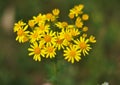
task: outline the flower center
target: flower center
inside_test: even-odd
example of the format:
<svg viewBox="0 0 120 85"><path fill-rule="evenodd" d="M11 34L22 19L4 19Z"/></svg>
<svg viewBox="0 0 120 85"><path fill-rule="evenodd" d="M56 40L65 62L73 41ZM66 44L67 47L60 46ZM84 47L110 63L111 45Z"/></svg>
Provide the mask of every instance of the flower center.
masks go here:
<svg viewBox="0 0 120 85"><path fill-rule="evenodd" d="M40 54L41 51L39 47L36 47L34 50L35 55L36 54Z"/></svg>
<svg viewBox="0 0 120 85"><path fill-rule="evenodd" d="M64 36L67 41L71 41L71 36L70 35L66 33L65 35L64 33Z"/></svg>
<svg viewBox="0 0 120 85"><path fill-rule="evenodd" d="M74 57L76 54L77 53L73 50L71 51L70 52L70 56Z"/></svg>
<svg viewBox="0 0 120 85"><path fill-rule="evenodd" d="M44 30L45 26L43 25L41 25L40 28L40 30Z"/></svg>
<svg viewBox="0 0 120 85"><path fill-rule="evenodd" d="M50 42L51 40L51 36L47 35L46 34L44 38L46 42Z"/></svg>
<svg viewBox="0 0 120 85"><path fill-rule="evenodd" d="M34 37L32 38L37 38L38 37L38 33L34 33L32 36Z"/></svg>
<svg viewBox="0 0 120 85"><path fill-rule="evenodd" d="M56 41L57 44L61 44L63 41L63 39L59 39L59 37Z"/></svg>
<svg viewBox="0 0 120 85"><path fill-rule="evenodd" d="M17 34L18 36L22 36L24 33L25 32L21 29L19 30L18 30Z"/></svg>
<svg viewBox="0 0 120 85"><path fill-rule="evenodd" d="M81 49L85 49L87 47L85 42L81 42L79 45Z"/></svg>
<svg viewBox="0 0 120 85"><path fill-rule="evenodd" d="M48 47L47 50L49 53L52 53L54 49L53 47Z"/></svg>

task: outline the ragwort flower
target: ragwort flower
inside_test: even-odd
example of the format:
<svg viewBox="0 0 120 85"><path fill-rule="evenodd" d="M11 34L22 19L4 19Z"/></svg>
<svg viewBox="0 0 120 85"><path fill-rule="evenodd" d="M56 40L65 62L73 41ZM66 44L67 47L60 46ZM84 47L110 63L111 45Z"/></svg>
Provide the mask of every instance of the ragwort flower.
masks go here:
<svg viewBox="0 0 120 85"><path fill-rule="evenodd" d="M70 47L66 47L66 50L64 50L64 54L63 55L65 56L65 60L69 60L67 61L73 63L76 61L78 62L81 58L80 55L81 57L81 50L79 50L77 46L73 45L70 45Z"/></svg>
<svg viewBox="0 0 120 85"><path fill-rule="evenodd" d="M32 43L34 44L29 46L32 48L28 48L28 51L32 51L29 53L29 56L34 55L33 58L33 60L37 61L41 61L41 57L45 57L45 52L43 48L42 49L43 45L44 44L40 43L34 42L36 43Z"/></svg>
<svg viewBox="0 0 120 85"><path fill-rule="evenodd" d="M90 39L85 39L85 37L80 37L80 39L78 40L73 41L77 44L77 45L85 57L86 53L88 56L88 51L91 51L89 50L93 48L90 47L90 44L88 44L89 40Z"/></svg>

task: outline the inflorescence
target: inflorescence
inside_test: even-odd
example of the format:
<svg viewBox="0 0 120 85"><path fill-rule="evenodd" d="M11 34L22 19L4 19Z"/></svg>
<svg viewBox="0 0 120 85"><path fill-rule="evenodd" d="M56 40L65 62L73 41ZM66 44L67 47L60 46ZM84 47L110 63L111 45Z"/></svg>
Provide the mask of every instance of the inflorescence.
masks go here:
<svg viewBox="0 0 120 85"><path fill-rule="evenodd" d="M69 62L74 63L75 61L79 62L80 59L81 61L81 56L85 56L89 54L89 52L92 48L91 49L91 44L95 43L96 41L94 36L92 35L88 36L86 32L88 31L88 27L86 26L85 26L84 22L88 20L89 18L88 14L85 14L83 11L84 5L82 4L80 4L75 6L71 9L68 15L68 17L74 22L69 24L68 22L64 21L62 21L62 22L58 20L60 12L60 10L58 9L53 9L51 13L43 14L40 13L39 15L35 16L31 19L26 23L21 20L14 24L14 31L17 35L16 40L17 41L20 43L22 43L29 42L30 46L28 49L29 53L29 56L33 56L33 59L36 61L41 61L41 58L49 58L51 59L57 57L56 51L63 51L63 53L64 59L68 61Z"/></svg>

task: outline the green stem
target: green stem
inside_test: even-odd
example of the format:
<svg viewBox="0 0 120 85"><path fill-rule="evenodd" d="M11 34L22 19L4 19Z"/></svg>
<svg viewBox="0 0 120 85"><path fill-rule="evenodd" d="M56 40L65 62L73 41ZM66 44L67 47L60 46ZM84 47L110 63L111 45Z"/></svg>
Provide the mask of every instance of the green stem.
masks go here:
<svg viewBox="0 0 120 85"><path fill-rule="evenodd" d="M53 68L54 72L54 85L57 85L57 62L55 60L53 66L54 70Z"/></svg>

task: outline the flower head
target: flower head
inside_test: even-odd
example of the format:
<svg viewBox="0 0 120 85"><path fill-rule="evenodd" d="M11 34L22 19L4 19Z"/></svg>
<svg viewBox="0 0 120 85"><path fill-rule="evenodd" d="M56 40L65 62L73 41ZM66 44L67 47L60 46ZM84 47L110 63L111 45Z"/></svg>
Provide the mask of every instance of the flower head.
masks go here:
<svg viewBox="0 0 120 85"><path fill-rule="evenodd" d="M30 37L30 42L33 43L36 41L39 41L41 37L40 32L36 30L32 31L34 32L30 32L29 39Z"/></svg>
<svg viewBox="0 0 120 85"><path fill-rule="evenodd" d="M32 48L28 48L28 51L32 51L29 53L29 56L34 55L33 58L35 61L41 61L41 56L44 57L45 57L45 52L43 48L42 49L43 45L42 43L38 43L36 42L31 45L29 46Z"/></svg>
<svg viewBox="0 0 120 85"><path fill-rule="evenodd" d="M27 21L29 22L25 23L21 20L14 24L14 31L17 35L16 40L17 41L20 43L29 42L30 46L28 49L29 52L30 50L29 56L33 56L33 59L36 61L41 61L42 56L43 57L52 59L53 58L56 56L57 51L63 51L64 53L63 52L64 59L68 61L69 62L73 63L76 61L78 62L81 58L82 56L80 55L86 56L86 54L88 55L91 48L91 44L95 43L96 41L94 36L90 34L90 38L87 34L88 28L85 24L85 20L86 22L89 18L89 15L83 12L84 5L82 4L78 4L80 5L75 5L72 9L68 10L70 11L68 15L72 22L63 21L59 21L59 17L60 11L59 9L53 9L51 12L44 14L39 13L37 16L33 16L33 18Z"/></svg>
<svg viewBox="0 0 120 85"><path fill-rule="evenodd" d="M45 46L55 45L56 43L55 44L56 39L56 35L55 32L52 31L48 32L50 31L46 32L47 33L43 34L43 39L42 37L41 42L45 43L47 45Z"/></svg>
<svg viewBox="0 0 120 85"><path fill-rule="evenodd" d="M59 9L56 9L52 10L53 15L57 16L58 14L59 16L60 10Z"/></svg>
<svg viewBox="0 0 120 85"><path fill-rule="evenodd" d="M26 23L25 23L21 20L19 21L17 22L19 23L15 23L14 26L14 32L16 32L22 27L26 25Z"/></svg>
<svg viewBox="0 0 120 85"><path fill-rule="evenodd" d="M46 58L50 58L48 57L53 58L54 58L56 54L55 50L56 52L56 48L54 46L50 45L48 46L46 46L45 49L46 54Z"/></svg>
<svg viewBox="0 0 120 85"><path fill-rule="evenodd" d="M74 45L70 45L70 47L67 47L65 51L64 49L64 54L63 55L65 56L65 60L68 60L68 62L74 63L76 60L77 62L81 59L80 55L81 57L81 51L78 49L79 48Z"/></svg>
<svg viewBox="0 0 120 85"><path fill-rule="evenodd" d="M70 10L69 16L70 18L74 18L75 15L77 18L78 15L83 13L82 10L84 7L84 5L80 4L81 5L76 5L75 7Z"/></svg>
<svg viewBox="0 0 120 85"><path fill-rule="evenodd" d="M56 39L56 43L55 47L59 49L58 50L62 49L60 48L64 49L64 41L63 43L64 39L61 39L59 35Z"/></svg>
<svg viewBox="0 0 120 85"><path fill-rule="evenodd" d="M85 57L86 54L88 54L88 52L91 48L89 43L88 45L89 39L85 39L84 37L80 37L80 40L79 40L74 41L77 45Z"/></svg>
<svg viewBox="0 0 120 85"><path fill-rule="evenodd" d="M88 20L89 18L90 17L86 14L83 14L82 16L82 20Z"/></svg>
<svg viewBox="0 0 120 85"><path fill-rule="evenodd" d="M30 20L29 19L28 24L32 29L34 27L36 23L35 24L35 20Z"/></svg>
<svg viewBox="0 0 120 85"><path fill-rule="evenodd" d="M27 25L24 27L19 28L18 32L17 30L17 33L16 42L17 40L21 43L25 42L28 35L29 31L26 31L28 27L28 25Z"/></svg>
<svg viewBox="0 0 120 85"><path fill-rule="evenodd" d="M92 34L89 39L90 42L92 43L96 43L96 42L95 38Z"/></svg>

